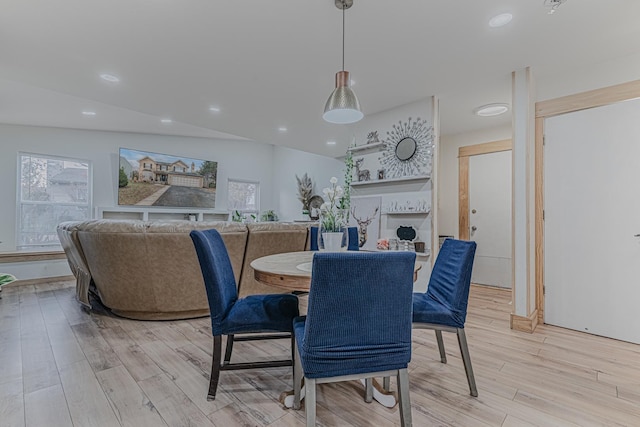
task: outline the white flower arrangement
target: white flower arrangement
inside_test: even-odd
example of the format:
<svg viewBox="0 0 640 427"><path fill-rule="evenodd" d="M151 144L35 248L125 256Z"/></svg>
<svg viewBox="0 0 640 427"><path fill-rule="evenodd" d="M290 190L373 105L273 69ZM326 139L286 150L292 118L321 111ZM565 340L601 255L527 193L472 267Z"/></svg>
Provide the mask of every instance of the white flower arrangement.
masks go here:
<svg viewBox="0 0 640 427"><path fill-rule="evenodd" d="M341 231L341 228L345 226L345 220L343 211L340 207L339 204L344 194L344 190L341 186L337 184L338 180L335 176L330 179L331 186L323 189L326 200L320 207L322 214L321 218L323 230L327 232L336 232Z"/></svg>

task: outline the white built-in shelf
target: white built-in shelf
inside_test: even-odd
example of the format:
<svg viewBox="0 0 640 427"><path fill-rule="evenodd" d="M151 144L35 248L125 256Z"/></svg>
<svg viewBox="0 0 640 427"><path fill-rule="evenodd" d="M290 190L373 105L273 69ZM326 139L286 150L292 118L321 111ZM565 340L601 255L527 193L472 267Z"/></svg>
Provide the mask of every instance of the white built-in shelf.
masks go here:
<svg viewBox="0 0 640 427"><path fill-rule="evenodd" d="M156 219L189 219L189 216L195 216L197 221L214 221L221 220L226 221L229 217L229 212L225 211L199 208L166 208L154 207L124 206L116 206L112 207L95 207L95 218L100 219L138 219L146 221Z"/></svg>
<svg viewBox="0 0 640 427"><path fill-rule="evenodd" d="M414 211L410 210L408 211L404 211L392 212L394 211L383 212L383 214L390 215L428 215L430 212L430 210L422 211L412 210Z"/></svg>
<svg viewBox="0 0 640 427"><path fill-rule="evenodd" d="M351 147L349 149L352 153L364 151L367 151L375 149L379 149L379 148L384 146L384 142L376 142L378 143L365 144L357 146Z"/></svg>
<svg viewBox="0 0 640 427"><path fill-rule="evenodd" d="M356 186L371 185L380 184L397 183L413 181L428 180L430 177L430 175L418 175L414 176L393 178L379 180L359 181L352 182L350 186Z"/></svg>

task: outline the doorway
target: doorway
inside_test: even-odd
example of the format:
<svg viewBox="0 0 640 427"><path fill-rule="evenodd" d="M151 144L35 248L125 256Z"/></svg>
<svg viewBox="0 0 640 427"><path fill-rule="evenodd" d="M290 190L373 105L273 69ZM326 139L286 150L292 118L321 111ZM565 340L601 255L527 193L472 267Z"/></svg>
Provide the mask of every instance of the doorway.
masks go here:
<svg viewBox="0 0 640 427"><path fill-rule="evenodd" d="M478 246L476 252L472 277L472 283L508 288L512 288L512 231L511 222L512 212L511 203L512 173L511 140L503 140L459 148L459 235L461 239L477 241Z"/></svg>

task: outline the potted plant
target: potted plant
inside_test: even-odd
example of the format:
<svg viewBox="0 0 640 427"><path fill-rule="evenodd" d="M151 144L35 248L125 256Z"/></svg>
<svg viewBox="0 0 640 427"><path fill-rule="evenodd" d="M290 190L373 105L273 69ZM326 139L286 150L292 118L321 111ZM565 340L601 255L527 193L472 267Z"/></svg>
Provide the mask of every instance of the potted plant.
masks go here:
<svg viewBox="0 0 640 427"><path fill-rule="evenodd" d="M263 212L261 216L261 221L278 221L278 216L275 212L274 210L267 210Z"/></svg>
<svg viewBox="0 0 640 427"><path fill-rule="evenodd" d="M2 289L2 286L13 282L17 280L16 277L10 274L2 273L0 273L0 293Z"/></svg>

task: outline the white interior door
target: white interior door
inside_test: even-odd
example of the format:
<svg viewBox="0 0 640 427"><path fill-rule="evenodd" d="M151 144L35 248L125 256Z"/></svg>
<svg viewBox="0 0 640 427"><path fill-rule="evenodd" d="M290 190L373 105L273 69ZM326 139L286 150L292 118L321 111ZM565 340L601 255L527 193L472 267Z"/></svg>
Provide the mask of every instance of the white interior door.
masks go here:
<svg viewBox="0 0 640 427"><path fill-rule="evenodd" d="M512 276L511 254L512 234L511 224L512 166L511 150L472 156L469 159L469 233L470 239L477 242L477 246L471 282L481 284L511 288Z"/></svg>
<svg viewBox="0 0 640 427"><path fill-rule="evenodd" d="M545 243L544 247L545 277L545 322L551 324L640 344L640 239L634 235L640 234L640 99L568 114L545 120L544 180L545 184Z"/></svg>

